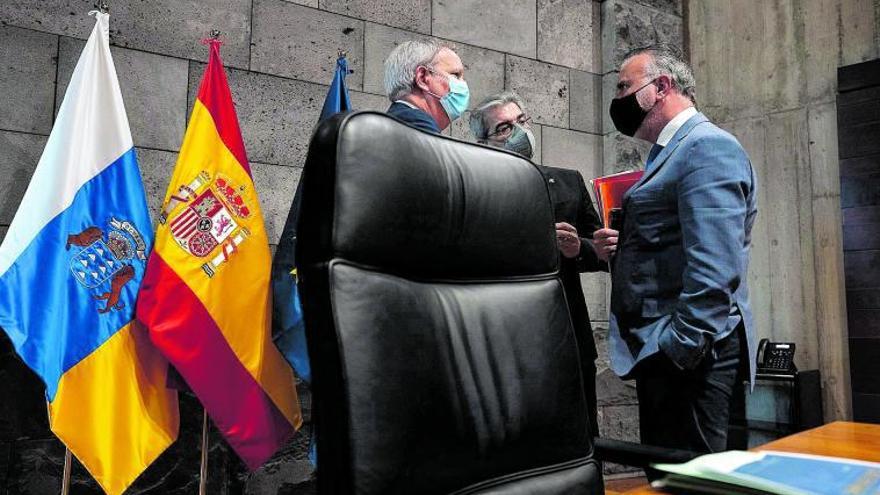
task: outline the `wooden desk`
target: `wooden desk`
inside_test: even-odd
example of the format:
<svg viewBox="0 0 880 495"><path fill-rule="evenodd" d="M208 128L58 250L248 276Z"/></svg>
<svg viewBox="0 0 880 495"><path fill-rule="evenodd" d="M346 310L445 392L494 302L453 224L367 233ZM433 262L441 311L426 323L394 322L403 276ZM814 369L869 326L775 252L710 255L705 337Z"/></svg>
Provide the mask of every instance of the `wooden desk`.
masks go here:
<svg viewBox="0 0 880 495"><path fill-rule="evenodd" d="M770 450L809 454L833 456L875 462L880 462L880 425L838 421L773 441L753 449L757 451Z"/></svg>
<svg viewBox="0 0 880 495"><path fill-rule="evenodd" d="M785 437L752 449L754 451L770 450L809 454L833 456L875 462L880 462L880 425L838 421ZM625 492L626 495L662 495L668 492L644 486Z"/></svg>

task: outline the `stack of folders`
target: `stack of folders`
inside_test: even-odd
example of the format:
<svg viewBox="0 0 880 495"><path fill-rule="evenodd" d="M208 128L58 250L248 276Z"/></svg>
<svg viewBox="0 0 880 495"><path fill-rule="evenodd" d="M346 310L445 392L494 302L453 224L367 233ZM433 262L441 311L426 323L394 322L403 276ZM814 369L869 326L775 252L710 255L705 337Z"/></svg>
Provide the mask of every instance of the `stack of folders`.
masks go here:
<svg viewBox="0 0 880 495"><path fill-rule="evenodd" d="M590 182L594 195L595 204L598 212L603 221L603 226L608 227L612 227L611 216L613 210L619 210L623 205L623 198L627 191L643 177L643 171L629 171L596 178L591 180Z"/></svg>
<svg viewBox="0 0 880 495"><path fill-rule="evenodd" d="M655 468L666 473L665 477L654 482L653 486L675 493L702 494L761 494L796 495L880 495L880 464L841 458L768 451L758 452L728 451L715 454L705 455L683 464L657 464Z"/></svg>

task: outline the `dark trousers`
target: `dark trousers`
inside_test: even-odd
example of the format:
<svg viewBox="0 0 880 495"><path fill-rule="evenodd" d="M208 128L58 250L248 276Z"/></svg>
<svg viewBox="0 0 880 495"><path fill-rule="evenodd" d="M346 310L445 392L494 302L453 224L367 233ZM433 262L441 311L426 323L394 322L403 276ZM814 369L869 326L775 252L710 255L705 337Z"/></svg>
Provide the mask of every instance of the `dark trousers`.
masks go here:
<svg viewBox="0 0 880 495"><path fill-rule="evenodd" d="M594 361L589 361L583 365L583 372L584 388L590 427L590 435L597 438L599 435L597 415L597 400L596 383L597 369Z"/></svg>
<svg viewBox="0 0 880 495"><path fill-rule="evenodd" d="M688 450L700 453L718 452L728 449L728 430L730 417L733 411L744 409L745 400L743 382L747 377L748 364L744 329L741 324L733 333L714 344L712 351L695 370L680 370L662 353L645 360L643 368L638 371L636 382L639 405L641 442L648 445ZM657 472L649 469L645 472L651 481L657 477Z"/></svg>

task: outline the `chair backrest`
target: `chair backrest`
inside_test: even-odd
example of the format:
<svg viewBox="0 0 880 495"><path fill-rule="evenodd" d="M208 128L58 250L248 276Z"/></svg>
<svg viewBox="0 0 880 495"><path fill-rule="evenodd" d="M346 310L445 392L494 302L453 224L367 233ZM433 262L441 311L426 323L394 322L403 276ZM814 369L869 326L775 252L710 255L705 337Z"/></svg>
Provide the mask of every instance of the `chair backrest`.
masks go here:
<svg viewBox="0 0 880 495"><path fill-rule="evenodd" d="M318 493L391 494L489 493L600 493L602 476L594 458L574 334L558 272L559 263L549 193L537 167L513 154L414 130L382 113L364 112L338 116L320 125L312 139L304 172L303 200L298 233L297 261L313 379L313 416L317 430Z"/></svg>

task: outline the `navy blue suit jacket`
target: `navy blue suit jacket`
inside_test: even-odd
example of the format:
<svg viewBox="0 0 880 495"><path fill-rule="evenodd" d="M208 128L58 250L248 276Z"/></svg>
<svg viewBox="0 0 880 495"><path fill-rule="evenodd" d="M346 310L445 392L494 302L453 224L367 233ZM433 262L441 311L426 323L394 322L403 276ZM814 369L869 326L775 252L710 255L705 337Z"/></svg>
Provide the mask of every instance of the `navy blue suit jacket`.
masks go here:
<svg viewBox="0 0 880 495"><path fill-rule="evenodd" d="M624 197L623 224L611 270L612 286L609 345L612 368L621 377L638 377L637 363L660 351L682 369L694 369L711 353L712 343L727 336L742 323L745 328L751 377L754 377L755 336L748 296L747 276L752 227L756 217L756 178L748 156L734 137L708 121L704 115L697 113L684 124L655 159L654 166Z"/></svg>
<svg viewBox="0 0 880 495"><path fill-rule="evenodd" d="M435 120L427 113L419 109L415 109L398 102L394 102L389 108L386 113L413 127L430 132L439 134L440 130Z"/></svg>

